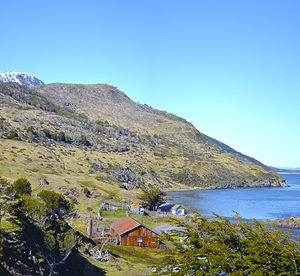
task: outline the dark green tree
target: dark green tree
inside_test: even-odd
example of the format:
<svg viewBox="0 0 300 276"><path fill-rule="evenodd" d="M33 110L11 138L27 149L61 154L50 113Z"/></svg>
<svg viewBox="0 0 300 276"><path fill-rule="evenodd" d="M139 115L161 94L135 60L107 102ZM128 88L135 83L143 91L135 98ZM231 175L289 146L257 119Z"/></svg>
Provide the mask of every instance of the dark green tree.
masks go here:
<svg viewBox="0 0 300 276"><path fill-rule="evenodd" d="M25 178L20 178L13 182L13 184L8 187L7 192L8 193L14 193L19 196L26 195L31 195L32 190L31 187L31 183Z"/></svg>
<svg viewBox="0 0 300 276"><path fill-rule="evenodd" d="M158 188L154 188L156 189L143 189L141 194L139 196L138 194L138 199L141 200L142 204L143 207L148 209L152 211L153 210L157 210L157 209L160 205L164 203L164 198L166 195L166 193L162 191Z"/></svg>
<svg viewBox="0 0 300 276"><path fill-rule="evenodd" d="M28 195L23 195L17 199L5 205L8 220L12 225L12 234L6 232L2 261L5 262L6 266L12 269L14 273L19 272L29 275L37 275L37 271L41 275L62 275L59 273L66 270L65 265L71 256L77 255L77 247L80 236L61 217L52 215L58 201L61 206L61 202L55 194L55 200L49 201L45 201L38 198L34 198Z"/></svg>
<svg viewBox="0 0 300 276"><path fill-rule="evenodd" d="M47 190L42 190L38 195L45 203L45 204L49 211L61 216L64 214L66 214L72 210L71 205L71 203L61 194L57 193L53 191Z"/></svg>
<svg viewBox="0 0 300 276"><path fill-rule="evenodd" d="M237 216L237 221L232 222L217 215L214 219L206 218L197 213L194 217L189 217L184 221L177 220L178 230L174 230L170 233L163 236L162 240L166 242L170 242L175 246L176 250L166 250L162 261L157 268L156 273L163 275L273 275L299 275L300 270L300 240L297 236L293 242L290 236L285 234L283 230L273 229L255 220L251 222L242 222L241 218Z"/></svg>

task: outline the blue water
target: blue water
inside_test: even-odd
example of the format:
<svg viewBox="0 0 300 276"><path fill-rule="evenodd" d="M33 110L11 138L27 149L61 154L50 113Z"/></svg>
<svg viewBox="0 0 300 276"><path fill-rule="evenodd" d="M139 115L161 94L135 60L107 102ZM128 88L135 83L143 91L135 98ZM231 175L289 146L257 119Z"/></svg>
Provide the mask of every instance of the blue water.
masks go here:
<svg viewBox="0 0 300 276"><path fill-rule="evenodd" d="M217 190L185 191L168 192L170 202L175 202L186 206L188 209L197 211L206 216L212 216L212 211L224 217L228 218L232 217L234 210L241 215L243 219L254 219L261 220L283 218L294 216L300 216L300 174L281 174L286 181L289 187L285 188L261 188Z"/></svg>

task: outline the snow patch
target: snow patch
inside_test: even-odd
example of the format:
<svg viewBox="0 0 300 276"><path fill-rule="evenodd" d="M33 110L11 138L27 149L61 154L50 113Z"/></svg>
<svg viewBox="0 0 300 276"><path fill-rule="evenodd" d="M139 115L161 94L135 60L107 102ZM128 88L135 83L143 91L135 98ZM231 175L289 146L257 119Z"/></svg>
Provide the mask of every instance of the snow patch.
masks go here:
<svg viewBox="0 0 300 276"><path fill-rule="evenodd" d="M0 74L0 81L5 82L13 82L29 87L36 85L43 85L44 83L33 75L33 74L28 73L12 72L3 72L1 73Z"/></svg>

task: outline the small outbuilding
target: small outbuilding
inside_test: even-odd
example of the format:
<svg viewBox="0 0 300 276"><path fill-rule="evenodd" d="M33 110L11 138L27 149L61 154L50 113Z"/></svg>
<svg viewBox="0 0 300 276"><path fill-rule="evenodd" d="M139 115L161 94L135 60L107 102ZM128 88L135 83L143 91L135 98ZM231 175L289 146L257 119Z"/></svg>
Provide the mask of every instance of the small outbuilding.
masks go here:
<svg viewBox="0 0 300 276"><path fill-rule="evenodd" d="M158 209L160 212L171 213L171 208L175 205L171 203L163 203L165 204L161 204L158 208Z"/></svg>
<svg viewBox="0 0 300 276"><path fill-rule="evenodd" d="M176 204L177 205L174 205L171 209L172 214L177 215L184 215L186 214L186 210L180 205Z"/></svg>
<svg viewBox="0 0 300 276"><path fill-rule="evenodd" d="M158 240L159 234L150 229L141 223L137 221L129 216L127 216L111 224L110 229L112 236L117 238L118 244L125 246L135 246L144 247L159 248L160 244Z"/></svg>
<svg viewBox="0 0 300 276"><path fill-rule="evenodd" d="M141 206L137 204L130 204L129 206L129 210L134 214L139 215L143 215L143 208L141 208Z"/></svg>

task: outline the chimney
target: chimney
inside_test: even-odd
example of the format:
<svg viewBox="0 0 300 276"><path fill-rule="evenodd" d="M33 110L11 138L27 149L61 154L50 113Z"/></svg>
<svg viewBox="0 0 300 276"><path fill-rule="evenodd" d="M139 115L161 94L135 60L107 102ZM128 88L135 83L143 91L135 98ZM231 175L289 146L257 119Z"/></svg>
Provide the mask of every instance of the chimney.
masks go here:
<svg viewBox="0 0 300 276"><path fill-rule="evenodd" d="M90 216L89 219L87 227L87 234L88 238L92 238L92 236L93 230L92 232L93 229L92 220Z"/></svg>

